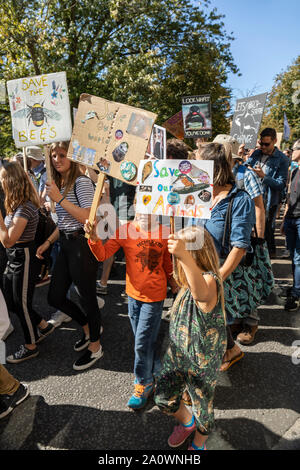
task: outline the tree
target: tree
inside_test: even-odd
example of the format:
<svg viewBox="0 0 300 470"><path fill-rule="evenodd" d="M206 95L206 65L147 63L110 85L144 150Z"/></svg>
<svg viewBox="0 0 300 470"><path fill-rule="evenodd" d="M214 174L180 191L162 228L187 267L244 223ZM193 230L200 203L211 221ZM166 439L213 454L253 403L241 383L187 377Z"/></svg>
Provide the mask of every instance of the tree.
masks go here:
<svg viewBox="0 0 300 470"><path fill-rule="evenodd" d="M292 145L293 141L300 138L300 55L287 69L287 70L277 75L272 90L268 97L266 107L265 114L262 123L262 128L269 127L273 127L279 132L283 132L284 111L286 113L289 124L291 128L291 135L287 145Z"/></svg>
<svg viewBox="0 0 300 470"><path fill-rule="evenodd" d="M225 117L228 111L231 91L226 84L228 72L238 73L230 51L230 44L233 38L225 32L222 17L215 9L209 11L209 0L203 0L202 9L194 6L190 0L5 0L0 0L1 23L0 28L0 77L6 80L28 76L65 70L67 74L71 106L77 107L79 95L84 92L147 109L158 113L157 124L161 123L181 109L181 95L211 93L213 106L213 125L215 134L228 131L228 123ZM0 145L8 151L10 117L7 106L3 108Z"/></svg>

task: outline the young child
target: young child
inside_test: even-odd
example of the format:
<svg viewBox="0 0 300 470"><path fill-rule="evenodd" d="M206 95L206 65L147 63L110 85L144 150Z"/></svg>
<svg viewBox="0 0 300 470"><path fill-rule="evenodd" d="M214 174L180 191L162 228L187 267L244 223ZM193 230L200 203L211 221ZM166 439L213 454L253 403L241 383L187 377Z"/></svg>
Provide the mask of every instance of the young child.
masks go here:
<svg viewBox="0 0 300 470"><path fill-rule="evenodd" d="M177 271L175 278L181 289L173 306L171 314L169 334L169 346L164 358L161 372L157 380L155 395L155 401L161 410L174 416L181 424L177 425L168 440L169 447L177 447L184 443L188 436L196 429L194 439L188 450L204 450L206 440L214 425L213 401L217 375L226 349L226 336L223 289L219 268L219 261L212 238L207 231L200 227L190 226L180 231L176 236L170 235L168 243L169 252L175 256ZM192 404L192 415L185 406L181 396L186 388L190 396Z"/></svg>
<svg viewBox="0 0 300 470"><path fill-rule="evenodd" d="M95 224L93 226L87 221L84 230L90 235L89 244L91 250L98 261L104 261L110 257L122 247L124 251L126 260L126 293L128 297L128 312L135 339L135 356L134 369L135 379L134 384L136 389L127 404L130 408L137 409L144 407L149 396L154 391L154 379L159 373L161 366L160 360L156 351L155 345L159 331L164 300L167 292L167 281L169 281L173 292L178 288L172 276L173 267L170 255L167 248L169 229L159 224L156 216L136 214L135 219L117 230L114 236L103 245L96 233Z"/></svg>

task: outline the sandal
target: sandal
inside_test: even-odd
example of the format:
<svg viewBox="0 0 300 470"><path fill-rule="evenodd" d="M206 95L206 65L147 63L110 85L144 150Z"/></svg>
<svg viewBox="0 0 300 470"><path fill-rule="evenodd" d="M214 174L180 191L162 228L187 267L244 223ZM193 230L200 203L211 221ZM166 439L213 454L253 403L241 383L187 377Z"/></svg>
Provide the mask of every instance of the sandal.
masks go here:
<svg viewBox="0 0 300 470"><path fill-rule="evenodd" d="M236 356L235 356L230 360L225 361L221 366L220 369L221 372L227 371L232 365L240 360L244 357L244 352L242 351ZM227 366L223 367L222 366L224 365L227 364Z"/></svg>

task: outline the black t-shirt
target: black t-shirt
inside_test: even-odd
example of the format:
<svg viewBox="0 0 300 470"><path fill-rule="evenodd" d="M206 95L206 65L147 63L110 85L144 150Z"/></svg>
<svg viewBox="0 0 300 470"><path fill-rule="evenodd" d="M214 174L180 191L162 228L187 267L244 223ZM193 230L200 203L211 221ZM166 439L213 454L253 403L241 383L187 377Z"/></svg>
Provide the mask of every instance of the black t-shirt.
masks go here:
<svg viewBox="0 0 300 470"><path fill-rule="evenodd" d="M110 197L111 203L114 207L118 217L122 220L132 220L134 217L133 203L134 201L136 186L131 185L109 176L110 192Z"/></svg>
<svg viewBox="0 0 300 470"><path fill-rule="evenodd" d="M297 169L292 172L291 179L290 193L289 202L289 207L287 212L286 217L291 218L296 218L300 217L300 170L298 169Z"/></svg>

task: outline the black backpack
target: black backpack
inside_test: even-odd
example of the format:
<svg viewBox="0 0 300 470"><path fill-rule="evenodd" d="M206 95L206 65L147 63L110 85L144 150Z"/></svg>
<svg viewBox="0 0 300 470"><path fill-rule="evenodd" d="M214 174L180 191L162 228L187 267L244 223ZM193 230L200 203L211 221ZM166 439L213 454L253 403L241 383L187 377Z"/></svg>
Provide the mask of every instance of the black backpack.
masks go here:
<svg viewBox="0 0 300 470"><path fill-rule="evenodd" d="M50 213L44 208L40 208L38 211L39 218L35 238L35 243L37 247L43 244L48 238L55 230L57 226L53 220ZM52 248L51 244L48 249L43 253L43 257L42 264L50 265L50 257Z"/></svg>

